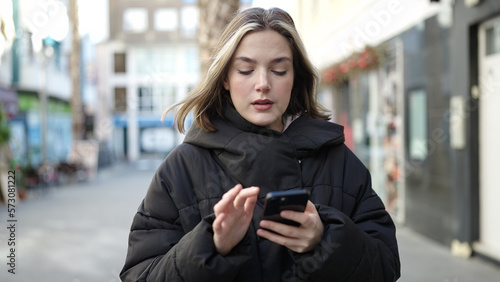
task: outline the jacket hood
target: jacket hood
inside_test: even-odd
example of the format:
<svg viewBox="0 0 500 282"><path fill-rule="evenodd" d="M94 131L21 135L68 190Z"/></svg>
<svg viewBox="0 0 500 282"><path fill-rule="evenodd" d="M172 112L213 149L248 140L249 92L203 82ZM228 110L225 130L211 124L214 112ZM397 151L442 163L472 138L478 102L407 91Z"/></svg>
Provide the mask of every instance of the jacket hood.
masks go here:
<svg viewBox="0 0 500 282"><path fill-rule="evenodd" d="M223 109L224 119L215 118L211 120L217 131L213 132L207 132L201 129L194 123L189 130L183 142L199 146L208 149L218 149L232 151L237 150L242 147L241 143L235 143L234 139L238 136L242 135L250 139L257 138L264 143L271 143L275 138L292 142L300 159L320 149L321 147L341 144L345 141L343 130L343 126L327 121L319 119L312 119L304 114L291 123L289 127L282 133L259 126L253 124L244 119L235 109L232 105L226 104Z"/></svg>
<svg viewBox="0 0 500 282"><path fill-rule="evenodd" d="M245 187L256 186L260 187L260 198L264 198L267 192L278 190L284 190L302 187L301 165L302 159L311 155L326 146L335 146L344 142L343 127L327 121L316 119L312 119L304 115L297 119L282 133L257 126L247 121L230 105L226 105L223 111L224 119L215 118L211 121L218 130L214 132L206 132L200 129L196 124L192 125L183 142L209 149L213 157L219 164L236 182L240 183Z"/></svg>

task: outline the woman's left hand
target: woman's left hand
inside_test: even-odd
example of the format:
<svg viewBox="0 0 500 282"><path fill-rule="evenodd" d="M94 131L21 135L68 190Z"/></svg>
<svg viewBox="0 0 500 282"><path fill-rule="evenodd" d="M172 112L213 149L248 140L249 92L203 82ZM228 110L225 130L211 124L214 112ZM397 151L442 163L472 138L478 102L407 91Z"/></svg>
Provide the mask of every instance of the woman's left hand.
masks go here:
<svg viewBox="0 0 500 282"><path fill-rule="evenodd" d="M300 212L288 210L281 212L281 217L295 221L301 224L299 227L297 227L263 219L260 223L261 228L266 228L257 230L257 235L284 246L293 251L299 253L304 253L313 250L320 241L323 235L324 226L314 205L311 201L308 201L306 208L304 212ZM277 233L275 233L268 231L269 229Z"/></svg>

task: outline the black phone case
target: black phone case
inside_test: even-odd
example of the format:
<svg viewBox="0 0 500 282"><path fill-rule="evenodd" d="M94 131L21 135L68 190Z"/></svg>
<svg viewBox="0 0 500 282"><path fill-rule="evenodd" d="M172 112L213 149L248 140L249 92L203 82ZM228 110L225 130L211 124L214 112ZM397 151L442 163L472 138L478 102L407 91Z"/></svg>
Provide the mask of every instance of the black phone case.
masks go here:
<svg viewBox="0 0 500 282"><path fill-rule="evenodd" d="M309 190L303 189L295 189L297 190L277 191L273 192L269 192L266 196L266 200L264 206L264 210L263 219L270 220L290 225L297 226L301 226L297 222L282 218L279 213L283 210L290 210L302 212L304 211L308 201L309 197Z"/></svg>

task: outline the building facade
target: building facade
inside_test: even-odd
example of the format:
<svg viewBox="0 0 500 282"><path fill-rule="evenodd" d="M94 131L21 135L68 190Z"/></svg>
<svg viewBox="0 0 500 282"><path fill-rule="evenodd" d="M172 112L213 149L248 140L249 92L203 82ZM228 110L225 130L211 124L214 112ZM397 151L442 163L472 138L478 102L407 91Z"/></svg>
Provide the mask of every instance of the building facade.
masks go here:
<svg viewBox="0 0 500 282"><path fill-rule="evenodd" d="M68 37L69 22L67 8L67 1L52 1L48 2L27 0L17 1L2 1L2 8L9 3L10 10L2 9L2 14L8 11L12 25L7 25L8 31L13 28L12 41L7 45L11 47L2 54L0 68L0 92L9 93L10 97L15 97L11 106L15 109L10 114L9 124L11 131L11 137L10 146L16 160L23 166L38 166L44 161L55 163L67 160L72 145L71 112L69 101L71 96L71 88L68 70L68 56L71 51L71 46Z"/></svg>
<svg viewBox="0 0 500 282"><path fill-rule="evenodd" d="M478 1L404 1L394 0L372 1L297 1L293 14L311 57L321 74L320 100L332 110L334 121L344 125L347 145L358 155L372 173L374 187L397 222L450 247L455 254L465 256L475 253L499 260L500 248L496 239L500 237L500 228L494 215L500 213L498 206L494 204L500 192L494 186L495 161L500 156L498 146L500 139L494 124L500 109L498 75L499 30L500 2L488 0Z"/></svg>
<svg viewBox="0 0 500 282"><path fill-rule="evenodd" d="M110 28L109 41L98 46L98 94L100 103L96 112L96 126L95 131L97 138L110 142L115 155L119 159L135 160L144 155L151 154L166 155L177 143L180 137L174 132L171 115L161 122L162 112L169 106L183 98L199 79L199 57L196 39L199 15L196 1L179 0L173 1L110 0Z"/></svg>
<svg viewBox="0 0 500 282"><path fill-rule="evenodd" d="M495 179L497 168L496 160L500 157L500 137L497 123L500 112L500 68L498 62L500 55L500 1L457 1L453 9L456 20L450 31L450 65L451 91L456 102L450 104L452 112L456 112L451 122L463 127L465 137L462 143L456 142L459 148L453 156L452 163L455 192L454 193L454 216L457 223L456 230L460 241L471 243L473 252L485 255L500 262L500 226L496 217L500 212L500 206L494 202L500 195Z"/></svg>

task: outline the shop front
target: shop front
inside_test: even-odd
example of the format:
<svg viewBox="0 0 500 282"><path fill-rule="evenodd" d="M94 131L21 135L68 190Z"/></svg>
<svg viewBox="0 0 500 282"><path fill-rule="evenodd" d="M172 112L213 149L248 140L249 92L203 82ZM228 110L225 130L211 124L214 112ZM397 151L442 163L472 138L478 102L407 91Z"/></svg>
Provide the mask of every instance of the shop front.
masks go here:
<svg viewBox="0 0 500 282"><path fill-rule="evenodd" d="M16 150L17 158L22 165L30 165L35 167L41 164L43 160L41 147L42 141L41 109L38 97L35 93L19 91L19 113L13 120L15 131L14 136L18 136L19 142L19 147L23 149L23 144L26 144L26 149ZM53 98L50 98L47 103L46 138L46 157L48 162L57 163L63 161L67 161L72 145L72 130L71 109L68 102Z"/></svg>
<svg viewBox="0 0 500 282"><path fill-rule="evenodd" d="M375 47L368 47L363 51L348 58L323 72L323 87L330 87L333 98L334 121L345 127L346 143L371 171L374 189L384 201L387 209L398 224L403 225L449 246L455 237L455 229L456 224L453 207L453 181L450 164L452 158L449 145L450 101L449 52L449 26L440 22L437 15L423 21ZM343 74L339 79L337 73Z"/></svg>
<svg viewBox="0 0 500 282"><path fill-rule="evenodd" d="M352 55L348 59L329 68L323 73L323 83L320 99L328 102L333 114L332 120L344 126L345 143L360 159L370 171L372 176L373 188L382 199L387 209L398 223L403 224L405 220L405 182L403 177L404 169L404 114L405 110L403 93L402 46L401 41L395 40L374 48L368 47L362 52ZM326 99L327 95L334 99Z"/></svg>

